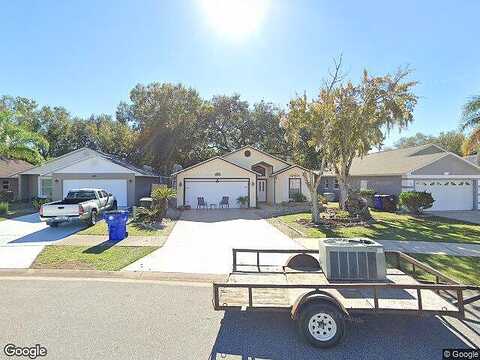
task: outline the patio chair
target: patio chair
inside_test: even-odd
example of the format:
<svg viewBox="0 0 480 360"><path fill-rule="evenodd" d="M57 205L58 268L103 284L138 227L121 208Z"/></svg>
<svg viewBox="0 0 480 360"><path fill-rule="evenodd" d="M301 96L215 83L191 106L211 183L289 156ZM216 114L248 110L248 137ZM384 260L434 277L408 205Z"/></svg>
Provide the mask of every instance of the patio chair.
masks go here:
<svg viewBox="0 0 480 360"><path fill-rule="evenodd" d="M219 204L219 207L222 208L226 207L229 208L229 197L227 196L223 196L222 199Z"/></svg>
<svg viewBox="0 0 480 360"><path fill-rule="evenodd" d="M197 197L197 209L202 207L206 209L207 209L207 205L203 197Z"/></svg>

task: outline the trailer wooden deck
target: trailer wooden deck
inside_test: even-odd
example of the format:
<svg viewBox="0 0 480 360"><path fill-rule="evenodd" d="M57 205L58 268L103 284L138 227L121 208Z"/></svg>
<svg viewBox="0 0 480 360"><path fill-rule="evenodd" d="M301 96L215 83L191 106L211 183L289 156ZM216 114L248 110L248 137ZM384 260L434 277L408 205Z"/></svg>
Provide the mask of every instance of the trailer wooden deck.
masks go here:
<svg viewBox="0 0 480 360"><path fill-rule="evenodd" d="M277 307L290 308L299 297L314 289L310 288L298 288L302 285L309 285L327 292L333 296L348 310L357 310L374 311L375 307L374 291L371 284L358 284L335 282L329 282L321 271L308 273L291 271L287 268L284 273L233 273L228 277L227 284L248 285L272 285L269 287L252 289L252 306L250 306L249 293L249 287L220 287L219 292L219 302L222 307L245 307L266 308ZM389 288L380 288L377 293L378 307L385 310L392 309L417 310L419 301L417 289ZM441 297L432 290L424 290L421 292L422 310L445 311L457 312L458 308ZM416 280L398 269L387 269L387 282L376 285L390 284L405 285L421 285ZM326 285L333 285L339 287L338 289L322 288ZM289 285L295 286L294 288L278 287L278 285L282 286ZM345 289L340 288L348 284Z"/></svg>
<svg viewBox="0 0 480 360"><path fill-rule="evenodd" d="M383 282L330 282L321 270L311 271L300 271L286 267L274 267L270 265L262 265L260 261L262 253L285 254L314 254L317 250L271 250L233 249L233 270L225 283L213 283L213 301L215 310L238 309L265 309L290 310L301 296L313 291L327 293L336 299L349 313L364 312L382 312L441 315L447 315L464 318L464 305L478 300L478 297L464 300L463 291L469 289L478 290L478 287L459 284L432 268L400 252L387 252L391 256L395 256L398 267L387 269L387 279ZM413 267L413 272L419 268L435 276L436 284L420 283L402 270L400 264L402 260ZM237 264L237 253L256 253L256 264ZM447 291L456 295L456 302L452 303L438 294L442 291Z"/></svg>

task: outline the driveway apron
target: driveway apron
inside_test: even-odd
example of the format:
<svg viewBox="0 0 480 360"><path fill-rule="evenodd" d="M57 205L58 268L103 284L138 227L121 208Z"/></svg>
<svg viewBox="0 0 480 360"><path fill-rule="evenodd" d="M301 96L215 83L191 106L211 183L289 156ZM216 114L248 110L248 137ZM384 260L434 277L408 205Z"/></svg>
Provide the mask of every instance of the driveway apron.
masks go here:
<svg viewBox="0 0 480 360"><path fill-rule="evenodd" d="M40 221L38 213L10 219L0 222L0 268L28 268L45 245L50 245L58 242L62 240L66 237L82 229L84 225L80 223L66 224L62 224L58 227L52 228Z"/></svg>
<svg viewBox="0 0 480 360"><path fill-rule="evenodd" d="M229 209L227 210L195 210L185 211L170 235L164 247L152 253L128 266L123 270L132 271L152 271L198 273L226 274L232 271L232 248L269 249L295 249L302 248L299 244L289 238L256 214L255 210L249 209ZM261 263L271 265L282 265L289 255L275 255L261 254ZM256 259L255 255L240 254L238 262L242 264L255 264Z"/></svg>

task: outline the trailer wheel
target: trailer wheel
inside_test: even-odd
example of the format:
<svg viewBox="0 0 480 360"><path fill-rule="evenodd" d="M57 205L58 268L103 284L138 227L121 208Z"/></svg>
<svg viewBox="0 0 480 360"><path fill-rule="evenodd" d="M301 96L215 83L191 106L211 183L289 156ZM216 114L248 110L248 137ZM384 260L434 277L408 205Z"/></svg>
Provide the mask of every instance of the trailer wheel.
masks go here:
<svg viewBox="0 0 480 360"><path fill-rule="evenodd" d="M316 347L327 348L336 345L342 338L345 333L345 320L344 316L338 308L331 304L322 302L308 305L301 312L299 319L299 329L301 333L309 343Z"/></svg>

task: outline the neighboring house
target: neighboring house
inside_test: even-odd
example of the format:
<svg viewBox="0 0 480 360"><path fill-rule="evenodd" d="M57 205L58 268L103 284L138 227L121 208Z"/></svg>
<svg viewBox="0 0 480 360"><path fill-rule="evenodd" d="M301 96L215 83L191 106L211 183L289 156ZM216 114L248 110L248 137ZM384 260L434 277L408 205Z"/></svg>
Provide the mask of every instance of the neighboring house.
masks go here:
<svg viewBox="0 0 480 360"><path fill-rule="evenodd" d="M0 157L0 191L12 191L14 200L18 200L19 188L19 177L17 174L22 171L24 171L33 167L34 166L24 160L11 159Z"/></svg>
<svg viewBox="0 0 480 360"><path fill-rule="evenodd" d="M35 197L49 198L53 200L61 200L71 189L86 188L102 188L116 196L119 207L134 206L140 198L150 195L152 184L159 183L159 177L149 169L136 167L123 160L118 159L113 156L87 148L82 148L51 160L43 164L19 173L20 191L21 198L26 200Z"/></svg>
<svg viewBox="0 0 480 360"><path fill-rule="evenodd" d="M480 166L480 154L475 154L473 155L465 156L464 159L474 164L475 165Z"/></svg>
<svg viewBox="0 0 480 360"><path fill-rule="evenodd" d="M480 167L453 153L447 151L434 144L372 153L362 158L357 158L353 161L350 172L350 187L354 189L372 189L381 194L393 194L397 195L403 191L413 190L418 191L428 191L436 201L430 210L466 210L479 209L480 201L479 193L480 179ZM322 180L318 189L319 193L334 192L338 195L338 186L334 174L329 173Z"/></svg>
<svg viewBox="0 0 480 360"><path fill-rule="evenodd" d="M250 146L246 146L222 156L217 156L172 174L175 180L177 195L177 206L189 206L193 208L197 208L197 197L203 197L206 203L219 205L221 198L228 195L230 207L239 207L236 201L238 197L247 196L249 207L256 207L258 203L278 204L292 200L293 193L300 192L309 200L310 195L303 176L306 171L312 177L313 173L308 170Z"/></svg>

